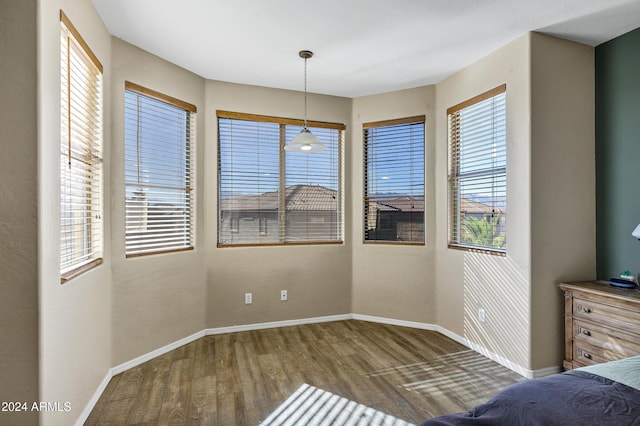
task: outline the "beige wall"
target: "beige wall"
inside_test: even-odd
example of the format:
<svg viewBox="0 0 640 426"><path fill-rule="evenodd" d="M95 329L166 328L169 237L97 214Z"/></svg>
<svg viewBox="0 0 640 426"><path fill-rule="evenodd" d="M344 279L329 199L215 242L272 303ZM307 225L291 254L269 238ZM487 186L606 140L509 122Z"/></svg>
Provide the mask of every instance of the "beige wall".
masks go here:
<svg viewBox="0 0 640 426"><path fill-rule="evenodd" d="M435 289L433 251L435 236L434 230L435 220L434 168L435 160L435 85L357 98L353 102L351 134L351 145L353 175L349 184L352 196L347 207L353 213L349 230L353 243L353 271L352 275L353 313L416 322L435 323ZM426 115L425 132L425 175L426 201L425 218L426 224L425 245L419 246L384 244L363 244L364 225L363 204L363 146L362 123L415 116Z"/></svg>
<svg viewBox="0 0 640 426"><path fill-rule="evenodd" d="M593 49L535 34L525 35L435 86L424 87L352 99L310 94L308 115L314 119L347 124L345 148L345 244L316 246L217 248L217 148L216 109L301 119L302 93L206 80L110 36L88 0L57 0L45 2L2 3L2 50L19 62L19 74L7 60L0 63L0 74L12 82L1 102L12 107L0 113L6 155L0 159L3 186L0 198L3 218L0 264L2 271L0 317L11 326L0 330L0 395L3 400L21 399L71 403L72 411L41 414L43 424L71 424L78 418L110 368L207 328L351 313L436 324L466 338L470 343L526 370L559 365L562 347L561 298L554 283L564 279L594 278ZM190 252L124 259L123 87L126 79L198 106L196 249ZM58 249L59 197L58 142L60 133L59 10L63 9L105 66L104 135L105 263L62 286L59 282ZM507 83L508 173L508 257L500 257L447 250L447 108L503 83ZM363 245L362 241L362 123L426 114L426 246ZM3 416L1 424L36 424L37 418ZM243 305L243 293L253 292L253 305ZM487 322L476 321L478 307L486 310ZM290 291L287 303L278 301L281 288Z"/></svg>
<svg viewBox="0 0 640 426"><path fill-rule="evenodd" d="M206 82L206 139L204 176L206 192L204 218L207 278L207 328L307 318L351 313L351 246L348 233L344 245L309 245L285 247L250 247L216 248L217 237L217 132L216 109L291 118L302 118L303 94L298 92L211 81ZM351 99L311 94L308 99L309 116L315 120L349 124L351 110ZM347 130L345 145L345 179L348 183L351 179L350 138ZM244 295L247 291L253 293L253 305L244 305ZM288 290L289 301L284 302L278 300L282 289ZM350 213L347 209L345 222L350 223ZM346 199L351 197L347 188Z"/></svg>
<svg viewBox="0 0 640 426"><path fill-rule="evenodd" d="M532 135L531 139L532 165L531 214L532 274L531 278L532 370L557 364L563 357L563 299L556 284L564 280L571 281L596 278L595 233L595 102L594 49L588 46L539 34L531 34L532 78Z"/></svg>
<svg viewBox="0 0 640 426"><path fill-rule="evenodd" d="M111 96L110 67L111 38L90 2L82 0L56 0L38 3L39 32L38 37L38 128L39 225L40 315L40 401L70 403L71 411L41 413L42 423L49 425L70 425L78 418L111 366L111 263L109 234L111 217L110 200L110 101ZM63 285L60 284L59 261L59 184L60 98L60 8L64 11L104 66L104 108L103 112L104 162L104 196L105 252L103 264Z"/></svg>
<svg viewBox="0 0 640 426"><path fill-rule="evenodd" d="M521 37L437 85L436 230L437 321L439 325L464 337L478 350L496 355L517 370L525 373L559 366L563 355L562 297L556 286L559 281L595 278L594 66L592 47L532 33ZM508 194L507 257L460 252L447 249L446 168L447 149L446 108L503 83L507 84ZM477 320L480 307L486 310L486 323Z"/></svg>
<svg viewBox="0 0 640 426"><path fill-rule="evenodd" d="M0 275L0 401L33 401L38 399L39 386L38 345L38 280L37 253L38 249L37 232L37 76L37 0L25 0L18 2L0 2L0 96L0 138L2 149L0 159ZM23 425L38 424L38 413L14 413L0 412L0 423L4 425Z"/></svg>
<svg viewBox="0 0 640 426"><path fill-rule="evenodd" d="M124 220L122 215L114 214L112 238L113 248L113 365L119 364L207 328L304 318L347 313L351 311L350 277L351 267L349 244L312 246L216 248L217 222L217 132L215 111L219 109L284 117L299 118L303 99L300 92L287 91L205 80L114 37L113 44L113 177L113 212L124 211L123 129L123 89L125 79L191 103L198 107L197 182L197 236L196 251L125 259L124 254ZM352 100L311 94L309 98L309 112L315 120L348 123ZM288 289L289 301L280 303L279 297L281 289ZM245 292L253 292L253 305L244 305Z"/></svg>
<svg viewBox="0 0 640 426"><path fill-rule="evenodd" d="M112 191L112 264L113 268L112 287L112 344L113 364L117 365L181 339L205 328L206 293L204 259L205 229L200 225L203 221L203 202L205 194L213 189L203 178L206 168L210 166L204 162L206 147L204 132L206 117L204 110L205 81L198 76L114 37L112 43L113 67L113 98ZM192 104L198 108L196 121L197 125L195 153L196 163L195 203L196 207L196 247L193 251L125 258L124 181L124 84L126 80Z"/></svg>
<svg viewBox="0 0 640 426"><path fill-rule="evenodd" d="M435 227L436 289L437 324L465 338L471 343L525 369L530 366L530 260L531 256L530 219L531 204L530 199L530 60L529 35L525 35L443 81L436 86L436 158L435 162L436 222ZM448 249L447 170L447 108L448 108L502 84L507 85L507 212L507 257L500 257ZM480 307L486 311L486 322L481 323L477 320Z"/></svg>

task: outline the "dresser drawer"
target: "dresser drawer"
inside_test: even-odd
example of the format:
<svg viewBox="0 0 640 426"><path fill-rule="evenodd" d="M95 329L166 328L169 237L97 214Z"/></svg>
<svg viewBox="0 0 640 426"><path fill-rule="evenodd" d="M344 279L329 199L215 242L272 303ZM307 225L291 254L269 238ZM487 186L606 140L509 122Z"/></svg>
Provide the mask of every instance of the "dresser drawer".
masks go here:
<svg viewBox="0 0 640 426"><path fill-rule="evenodd" d="M640 336L636 334L628 333L612 327L587 321L580 319L573 319L573 340L582 342L605 349L610 350L618 351L625 354L627 350L634 353L640 353Z"/></svg>
<svg viewBox="0 0 640 426"><path fill-rule="evenodd" d="M588 365L606 362L620 359L635 355L638 355L635 352L620 348L618 349L605 349L600 347L594 346L578 341L574 341L574 349L573 360L582 364Z"/></svg>
<svg viewBox="0 0 640 426"><path fill-rule="evenodd" d="M624 330L632 333L636 333L640 331L638 324L640 323L640 310L635 310L625 309L621 307L580 298L574 296L573 303L573 317L587 320L593 322L612 325L616 329Z"/></svg>
<svg viewBox="0 0 640 426"><path fill-rule="evenodd" d="M606 281L584 281L572 283L561 283L560 288L564 291L565 322L565 357L563 365L566 369L606 362L640 354L640 292L633 289L624 289L612 286Z"/></svg>

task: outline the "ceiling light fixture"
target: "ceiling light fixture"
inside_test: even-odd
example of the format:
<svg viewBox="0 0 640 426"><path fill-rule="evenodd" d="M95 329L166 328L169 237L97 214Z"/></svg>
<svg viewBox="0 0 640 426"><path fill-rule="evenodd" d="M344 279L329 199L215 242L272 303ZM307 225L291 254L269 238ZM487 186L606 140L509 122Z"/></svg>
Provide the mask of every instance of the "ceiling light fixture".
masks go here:
<svg viewBox="0 0 640 426"><path fill-rule="evenodd" d="M307 128L307 60L313 56L313 52L306 50L299 51L299 56L304 59L304 128L283 148L289 152L297 152L310 153L323 151L327 147Z"/></svg>

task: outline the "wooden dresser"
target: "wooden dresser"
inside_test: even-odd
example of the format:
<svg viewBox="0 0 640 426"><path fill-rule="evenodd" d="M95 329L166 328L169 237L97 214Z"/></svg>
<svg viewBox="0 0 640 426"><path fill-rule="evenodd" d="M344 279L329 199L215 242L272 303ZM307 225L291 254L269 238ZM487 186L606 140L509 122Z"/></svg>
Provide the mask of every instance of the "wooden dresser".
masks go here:
<svg viewBox="0 0 640 426"><path fill-rule="evenodd" d="M558 286L564 291L565 299L565 353L564 368L568 370L579 367L623 358L640 354L640 290L613 287L605 281L590 281L588 282L562 283Z"/></svg>

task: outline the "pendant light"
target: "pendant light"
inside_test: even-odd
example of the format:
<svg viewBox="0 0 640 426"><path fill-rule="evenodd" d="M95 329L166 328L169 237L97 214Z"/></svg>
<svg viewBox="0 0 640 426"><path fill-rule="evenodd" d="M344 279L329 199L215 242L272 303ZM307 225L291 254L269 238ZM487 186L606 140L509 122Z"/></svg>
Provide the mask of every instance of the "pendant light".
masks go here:
<svg viewBox="0 0 640 426"><path fill-rule="evenodd" d="M311 153L323 151L327 147L307 128L307 60L313 56L313 52L306 50L299 51L299 56L304 59L304 128L283 148L289 152L294 152Z"/></svg>

